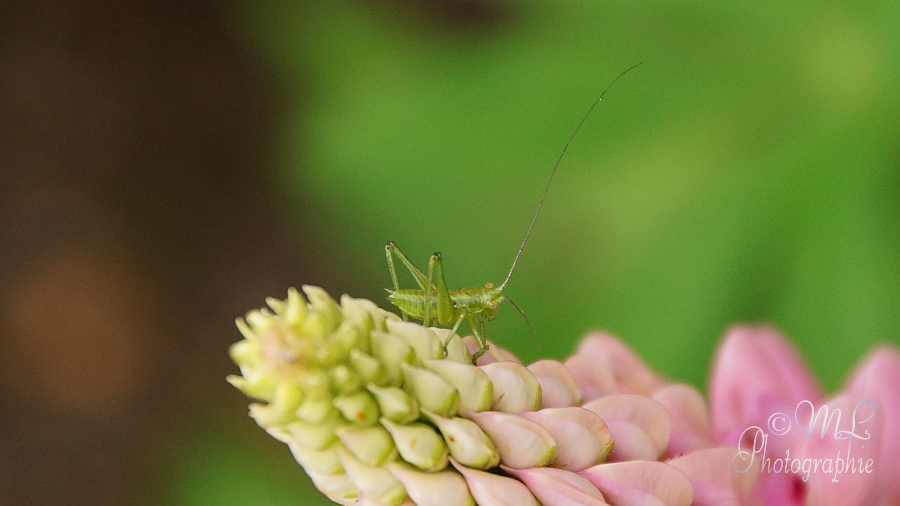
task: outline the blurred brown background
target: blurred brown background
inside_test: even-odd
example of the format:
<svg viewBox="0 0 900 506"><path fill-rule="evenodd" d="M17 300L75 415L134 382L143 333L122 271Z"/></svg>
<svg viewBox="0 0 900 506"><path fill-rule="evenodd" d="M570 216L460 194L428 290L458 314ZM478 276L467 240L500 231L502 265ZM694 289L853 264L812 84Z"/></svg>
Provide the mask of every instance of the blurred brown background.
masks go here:
<svg viewBox="0 0 900 506"><path fill-rule="evenodd" d="M266 140L277 120L277 93L264 73L242 54L207 1L0 2L0 309L3 323L0 341L0 503L13 505L90 504L139 504L139 492L180 420L203 405L227 402L240 414L247 406L221 379L232 369L225 350L236 339L231 321L270 294L281 293L292 279L315 280L320 275L302 268L303 253L292 250L273 212L273 192L265 175Z"/></svg>

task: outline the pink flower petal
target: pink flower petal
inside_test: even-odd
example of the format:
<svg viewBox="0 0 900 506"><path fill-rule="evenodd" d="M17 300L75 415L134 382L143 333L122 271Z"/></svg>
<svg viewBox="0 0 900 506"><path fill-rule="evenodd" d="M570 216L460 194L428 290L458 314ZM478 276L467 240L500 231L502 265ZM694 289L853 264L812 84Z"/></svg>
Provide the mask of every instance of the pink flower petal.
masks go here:
<svg viewBox="0 0 900 506"><path fill-rule="evenodd" d="M493 395L492 410L513 413L536 410L540 407L542 394L540 385L533 373L521 364L510 361L501 361L492 363L479 367L490 379L493 384Z"/></svg>
<svg viewBox="0 0 900 506"><path fill-rule="evenodd" d="M541 387L541 408L556 408L578 406L582 405L580 401L581 395L579 391L577 397L561 382L554 378L543 376L535 376Z"/></svg>
<svg viewBox="0 0 900 506"><path fill-rule="evenodd" d="M600 417L588 410L578 407L544 409L536 412L523 412L518 415L541 426L548 431L557 444L557 452L550 465L570 471L578 471L596 464L604 458L608 452L611 445L610 433L606 425Z"/></svg>
<svg viewBox="0 0 900 506"><path fill-rule="evenodd" d="M760 466L758 459L748 470L745 466L740 467L741 472L735 469L733 462L737 451L737 447L718 447L700 451L671 460L667 463L683 472L691 481L694 491L693 506L742 506L748 498L758 478Z"/></svg>
<svg viewBox="0 0 900 506"><path fill-rule="evenodd" d="M633 351L617 339L605 333L595 332L583 339L577 350L577 354L584 354L594 358L596 367L611 371L619 392L634 393L648 396L666 384L633 352Z"/></svg>
<svg viewBox="0 0 900 506"><path fill-rule="evenodd" d="M790 471L795 477L794 486L806 487L806 504L826 506L837 505L847 506L872 504L867 499L875 483L875 473L878 469L885 424L884 414L873 401L856 395L846 394L827 402L828 414L819 406L814 406L817 414L821 412L824 416L819 416L809 434L809 438L804 440L806 444L790 455ZM798 409L797 418L798 424L807 429L814 414L809 409ZM814 468L817 461L823 467L829 459L834 459L834 472ZM845 472L839 474L840 458L846 463ZM768 466L763 461L764 473ZM851 432L857 436L847 438ZM835 413L840 409L840 417Z"/></svg>
<svg viewBox="0 0 900 506"><path fill-rule="evenodd" d="M535 468L518 470L500 466L506 471L515 476L527 485L529 489L541 503L550 506L603 506L607 504L599 490L585 478L569 471L552 468Z"/></svg>
<svg viewBox="0 0 900 506"><path fill-rule="evenodd" d="M604 367L598 367L596 358L585 354L575 354L568 358L564 364L570 372L575 380L584 401L587 402L603 396L618 393L618 388L616 384L611 371Z"/></svg>
<svg viewBox="0 0 900 506"><path fill-rule="evenodd" d="M578 406L582 404L582 397L574 378L567 368L560 362L553 360L541 360L530 364L527 368L537 377L542 389L542 408L548 408Z"/></svg>
<svg viewBox="0 0 900 506"><path fill-rule="evenodd" d="M487 339L488 348L485 354L478 358L475 365L481 366L496 362L505 361L512 361L521 364L521 360L510 351L500 347ZM462 339L471 355L474 355L480 348L476 339L472 334Z"/></svg>
<svg viewBox="0 0 900 506"><path fill-rule="evenodd" d="M671 427L667 412L660 403L650 398L635 394L618 394L593 400L582 407L597 414L605 421L616 444L610 457L614 461L635 460L658 460L667 447L670 435Z"/></svg>
<svg viewBox="0 0 900 506"><path fill-rule="evenodd" d="M550 463L556 454L557 444L548 431L538 424L517 415L494 411L478 412L465 412L463 415L476 423L491 438L503 464L512 468L519 469L544 466Z"/></svg>
<svg viewBox="0 0 900 506"><path fill-rule="evenodd" d="M845 392L873 400L882 412L884 419L891 423L886 423L881 441L876 443L881 447L881 454L876 463L876 497L900 502L900 482L897 478L900 474L900 420L900 351L893 347L883 346L870 355L852 377Z"/></svg>
<svg viewBox="0 0 900 506"><path fill-rule="evenodd" d="M653 395L653 399L663 405L669 417L671 425L671 433L666 456L670 458L680 456L711 447L712 433L710 415L702 395L693 387L683 384L674 384L661 389Z"/></svg>
<svg viewBox="0 0 900 506"><path fill-rule="evenodd" d="M461 465L450 458L452 464L464 477L474 498L479 506L539 506L536 500L527 487L520 481L510 478L482 471L471 469Z"/></svg>
<svg viewBox="0 0 900 506"><path fill-rule="evenodd" d="M686 475L677 469L664 463L649 461L632 461L628 462L601 464L578 473L589 480L603 495L610 504L633 506L689 506L693 499L693 487Z"/></svg>
<svg viewBox="0 0 900 506"><path fill-rule="evenodd" d="M797 352L778 332L771 328L738 326L728 331L715 359L710 389L714 440L726 444L736 444L741 433L750 426L765 427L769 417L776 413L791 413L799 401L808 400L816 404L822 400L822 392Z"/></svg>

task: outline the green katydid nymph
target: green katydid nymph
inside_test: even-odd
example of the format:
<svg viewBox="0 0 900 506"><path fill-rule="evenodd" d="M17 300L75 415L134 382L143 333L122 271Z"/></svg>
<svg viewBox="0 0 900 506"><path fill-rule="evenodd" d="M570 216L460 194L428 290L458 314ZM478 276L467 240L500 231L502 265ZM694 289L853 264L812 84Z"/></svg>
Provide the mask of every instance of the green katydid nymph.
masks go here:
<svg viewBox="0 0 900 506"><path fill-rule="evenodd" d="M426 274L417 268L395 243L389 241L386 246L386 256L393 284L393 290L388 289L390 302L400 309L403 319L413 318L422 321L427 328L435 321L442 326L452 325L449 336L444 344L445 348L462 323L466 321L480 347L473 357L473 361L484 354L488 347L483 322L495 319L501 301L505 299L522 315L533 338L531 326L524 313L503 291L509 282L541 210L554 176L571 142L589 115L600 102L605 94L617 80L641 64L636 64L621 73L607 85L582 118L567 141L552 170L535 213L504 282L497 288L492 282L479 287L448 289L445 279L442 256L437 252L431 255ZM395 255L409 271L420 289L400 289L394 261Z"/></svg>

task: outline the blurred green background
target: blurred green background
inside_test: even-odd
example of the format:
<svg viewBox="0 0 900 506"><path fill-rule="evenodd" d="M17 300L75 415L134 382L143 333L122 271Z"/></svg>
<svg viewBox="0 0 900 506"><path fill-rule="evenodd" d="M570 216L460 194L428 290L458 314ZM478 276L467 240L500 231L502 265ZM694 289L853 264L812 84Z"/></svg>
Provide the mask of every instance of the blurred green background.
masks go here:
<svg viewBox="0 0 900 506"><path fill-rule="evenodd" d="M614 86L575 138L554 180L538 221L507 291L532 321L539 349L509 304L487 328L488 337L528 361L547 356L563 359L587 331L600 328L618 335L664 376L705 388L711 358L724 331L736 322L772 322L795 342L826 389L833 391L877 342L900 343L900 4L893 2L600 2L592 0L337 0L329 2L38 2L1 5L0 65L3 187L3 311L12 333L0 345L8 378L1 398L0 504L86 504L273 505L326 504L282 446L245 417L246 399L226 384L228 344L239 339L230 319L295 285L308 283L382 303L390 280L382 247L392 239L423 269L431 252L442 251L449 285L461 287L503 282L563 144L599 92L623 69L643 63Z"/></svg>

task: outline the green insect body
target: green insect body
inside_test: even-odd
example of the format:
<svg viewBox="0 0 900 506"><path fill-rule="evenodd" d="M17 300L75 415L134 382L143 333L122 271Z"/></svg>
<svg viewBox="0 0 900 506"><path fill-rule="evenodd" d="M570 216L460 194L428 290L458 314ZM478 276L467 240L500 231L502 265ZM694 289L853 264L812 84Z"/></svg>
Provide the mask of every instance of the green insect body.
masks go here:
<svg viewBox="0 0 900 506"><path fill-rule="evenodd" d="M448 325L457 321L464 315L480 315L487 320L493 320L503 294L491 284L481 287L477 287L449 290L450 303L448 312L445 305L439 309L439 298L425 295L425 290L404 289L391 292L389 300L403 312L410 317L424 321L427 314L434 318L440 325Z"/></svg>
<svg viewBox="0 0 900 506"><path fill-rule="evenodd" d="M509 297L502 294L511 277L540 212L556 171L572 140L584 122L612 85L625 74L641 64L637 64L622 72L608 84L583 117L569 138L559 156L548 180L536 211L504 282L497 288L490 282L483 286L448 290L444 276L443 261L440 253L435 253L430 257L427 274L418 269L394 242L388 242L386 246L386 256L393 284L393 290L388 289L388 298L392 304L399 308L404 320L411 318L421 320L425 326L431 326L433 321L443 326L453 325L444 349L465 319L480 347L473 357L473 361L483 355L488 347L484 329L484 322L495 318L501 301L505 299L522 315L533 338L531 326L524 314ZM400 289L394 261L395 255L415 279L420 289Z"/></svg>
<svg viewBox="0 0 900 506"><path fill-rule="evenodd" d="M386 246L386 256L395 290L389 290L388 300L399 308L405 320L411 317L422 321L425 326L430 326L433 320L444 326L454 324L449 335L451 338L465 319L477 340L480 348L472 359L477 359L488 349L484 331L484 320L494 320L501 299L511 300L501 293L506 283L497 288L489 282L485 286L449 290L446 284L443 271L443 261L440 253L434 253L431 257L427 276L419 270L397 245L390 241ZM393 256L397 256L419 284L420 289L400 289Z"/></svg>

